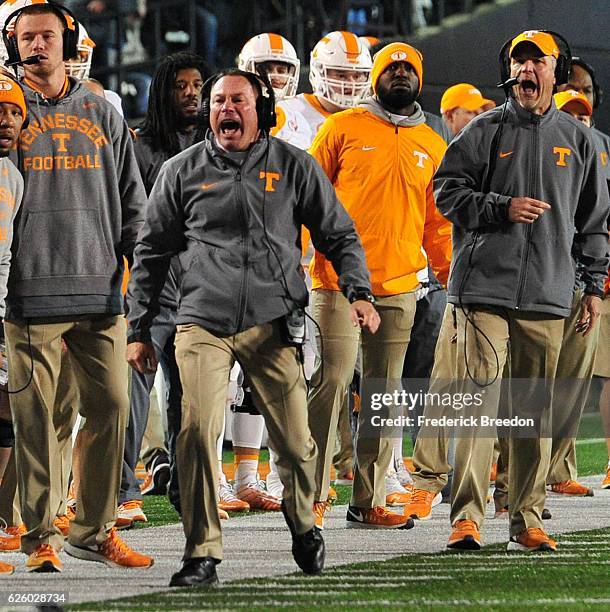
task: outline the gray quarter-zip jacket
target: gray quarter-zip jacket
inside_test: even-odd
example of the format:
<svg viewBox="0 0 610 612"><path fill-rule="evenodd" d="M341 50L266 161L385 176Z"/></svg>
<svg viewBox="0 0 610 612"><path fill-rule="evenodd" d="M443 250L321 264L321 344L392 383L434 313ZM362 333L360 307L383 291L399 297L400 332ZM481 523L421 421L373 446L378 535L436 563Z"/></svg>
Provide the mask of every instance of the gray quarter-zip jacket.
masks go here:
<svg viewBox="0 0 610 612"><path fill-rule="evenodd" d="M583 276L586 292L603 295L603 284L608 265L608 246L607 219L609 211L608 191L596 159L596 149L589 129L565 113L558 111L554 103L543 116L531 114L511 98L492 177L487 177L492 140L500 121L502 107L495 108L475 118L450 144L434 181L438 210L453 223L453 258L448 287L448 301L454 304L486 304L562 316L570 314L575 272L571 251L576 231L581 250L581 260L586 266ZM508 222L507 211L512 197L527 196L547 202L552 206L531 225ZM490 189L482 192L487 181Z"/></svg>
<svg viewBox="0 0 610 612"><path fill-rule="evenodd" d="M70 78L70 89L63 98L48 99L24 84L30 124L21 134L16 162L23 175L25 186L22 207L16 220L7 298L7 319L98 314L119 314L123 312L121 289L124 256L130 259L146 205L146 196L134 154L131 135L123 119L110 103L88 91L80 82Z"/></svg>
<svg viewBox="0 0 610 612"><path fill-rule="evenodd" d="M182 269L177 324L194 323L220 335L230 335L280 317L298 306L306 306L308 295L301 264L301 224L309 228L314 246L331 261L339 277L339 284L345 295L351 290L370 290L370 282L363 249L352 222L336 196L332 185L317 163L309 154L276 138L264 137L252 145L243 163L232 159L215 145L213 135L209 131L206 140L191 147L165 163L151 192L145 220L134 254L134 264L127 292L129 330L128 341L148 341L150 325L159 308L159 298L171 257L178 253Z"/></svg>

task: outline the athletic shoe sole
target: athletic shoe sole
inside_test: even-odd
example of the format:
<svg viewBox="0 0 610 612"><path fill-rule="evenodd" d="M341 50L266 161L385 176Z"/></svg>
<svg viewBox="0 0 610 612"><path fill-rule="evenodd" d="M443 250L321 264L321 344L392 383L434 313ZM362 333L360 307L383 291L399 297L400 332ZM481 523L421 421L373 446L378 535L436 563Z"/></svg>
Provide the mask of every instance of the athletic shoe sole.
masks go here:
<svg viewBox="0 0 610 612"><path fill-rule="evenodd" d="M219 586L219 581L217 575L215 575L203 581L194 583L188 583L184 584L178 579L174 580L174 578L171 579L169 585L171 587L215 587Z"/></svg>
<svg viewBox="0 0 610 612"><path fill-rule="evenodd" d="M472 551L481 549L481 544L471 535L467 535L461 540L451 543L447 543L447 548L454 550L470 550Z"/></svg>
<svg viewBox="0 0 610 612"><path fill-rule="evenodd" d="M548 543L544 543L536 547L528 547L521 544L512 540L510 540L507 546L507 551L528 552L557 552Z"/></svg>
<svg viewBox="0 0 610 612"><path fill-rule="evenodd" d="M391 525L377 525L366 523L359 522L355 521L346 520L346 528L363 529L402 529L406 530L414 528L414 522L412 518L409 518L407 522L403 524Z"/></svg>
<svg viewBox="0 0 610 612"><path fill-rule="evenodd" d="M33 567L26 567L26 571L30 573L60 573L62 570L54 565L51 561L46 561L39 566Z"/></svg>

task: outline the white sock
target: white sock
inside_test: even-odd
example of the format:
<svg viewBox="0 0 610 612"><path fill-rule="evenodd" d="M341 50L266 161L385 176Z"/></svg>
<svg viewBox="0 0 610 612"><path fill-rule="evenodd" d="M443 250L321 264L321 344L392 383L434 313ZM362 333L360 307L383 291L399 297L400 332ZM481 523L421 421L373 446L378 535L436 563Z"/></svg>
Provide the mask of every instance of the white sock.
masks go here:
<svg viewBox="0 0 610 612"><path fill-rule="evenodd" d="M394 438L393 445L393 464L395 468L400 465L403 461L403 454L402 449L403 441L402 437Z"/></svg>

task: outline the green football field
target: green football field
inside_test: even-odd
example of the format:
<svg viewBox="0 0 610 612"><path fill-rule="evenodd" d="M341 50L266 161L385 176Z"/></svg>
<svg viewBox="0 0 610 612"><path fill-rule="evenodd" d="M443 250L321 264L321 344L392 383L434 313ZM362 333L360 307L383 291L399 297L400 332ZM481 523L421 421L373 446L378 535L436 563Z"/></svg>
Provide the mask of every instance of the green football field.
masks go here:
<svg viewBox="0 0 610 612"><path fill-rule="evenodd" d="M180 610L195 609L260 611L284 608L295 610L377 610L381 609L438 610L461 607L471 610L610 610L610 528L563 534L557 538L560 545L558 553L506 553L504 544L487 545L478 553L443 552L431 554L410 554L386 560L331 567L321 577L307 577L300 573L223 583L214 589L181 589L108 601L68 606L75 610ZM584 418L577 447L579 474L583 476L603 473L607 462L606 444L599 438L600 426L598 415ZM164 497L147 497L144 502L149 521L145 528L177 522L178 517ZM350 487L337 487L340 505L349 502ZM410 444L405 444L405 454L410 454Z"/></svg>

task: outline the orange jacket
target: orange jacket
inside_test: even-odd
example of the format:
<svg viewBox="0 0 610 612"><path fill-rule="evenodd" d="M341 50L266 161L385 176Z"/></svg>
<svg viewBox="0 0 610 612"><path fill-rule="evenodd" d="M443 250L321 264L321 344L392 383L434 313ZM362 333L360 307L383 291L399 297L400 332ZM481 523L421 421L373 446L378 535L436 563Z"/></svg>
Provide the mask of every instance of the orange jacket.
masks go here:
<svg viewBox="0 0 610 612"><path fill-rule="evenodd" d="M446 285L451 258L451 224L436 210L432 180L446 149L445 141L424 123L411 127L398 127L363 108L356 108L331 115L324 123L311 146L310 153L317 159L335 187L338 196L353 220L363 244L371 277L373 294L380 296L398 294L413 290L419 284L415 273L426 266L426 259L421 250L422 245L439 280ZM314 288L338 290L337 277L329 262L316 250L310 269Z"/></svg>

